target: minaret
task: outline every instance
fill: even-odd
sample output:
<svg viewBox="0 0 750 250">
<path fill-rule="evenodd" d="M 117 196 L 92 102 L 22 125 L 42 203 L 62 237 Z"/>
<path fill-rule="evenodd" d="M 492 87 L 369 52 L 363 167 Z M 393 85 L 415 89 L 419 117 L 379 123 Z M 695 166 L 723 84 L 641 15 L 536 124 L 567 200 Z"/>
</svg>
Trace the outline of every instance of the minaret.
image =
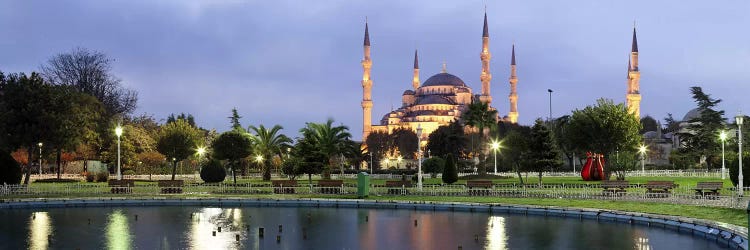
<svg viewBox="0 0 750 250">
<path fill-rule="evenodd" d="M 418 53 L 416 49 L 415 51 L 414 59 L 413 78 L 412 83 L 415 93 L 420 85 L 419 74 Z"/>
<path fill-rule="evenodd" d="M 370 78 L 370 75 L 372 63 L 370 56 L 370 44 L 368 26 L 367 20 L 366 22 L 364 40 L 364 57 L 361 62 L 363 69 L 363 75 L 361 83 L 363 88 L 363 97 L 361 105 L 363 109 L 363 134 L 362 141 L 366 140 L 367 137 L 371 131 L 372 119 L 371 112 L 372 114 L 372 100 L 371 96 L 372 82 Z"/>
<path fill-rule="evenodd" d="M 509 79 L 510 89 L 509 102 L 510 100 L 510 110 L 508 114 L 511 123 L 517 123 L 518 118 L 517 103 L 518 96 L 517 95 L 517 83 L 518 81 L 516 73 L 515 47 L 514 43 L 512 47 L 511 68 L 511 74 Z"/>
<path fill-rule="evenodd" d="M 628 88 L 626 97 L 627 103 L 628 112 L 633 114 L 636 118 L 640 119 L 640 109 L 641 95 L 639 90 L 640 70 L 639 72 L 638 52 L 637 39 L 635 26 L 633 32 L 631 52 L 630 54 L 628 70 Z"/>
<path fill-rule="evenodd" d="M 491 103 L 492 99 L 490 95 L 490 82 L 492 77 L 490 73 L 490 63 L 491 55 L 489 51 L 489 37 L 487 16 L 485 11 L 484 19 L 484 23 L 482 39 L 482 50 L 480 54 L 480 58 L 482 63 L 482 70 L 480 78 L 482 84 L 482 88 L 481 92 L 480 101 L 489 104 Z"/>
</svg>

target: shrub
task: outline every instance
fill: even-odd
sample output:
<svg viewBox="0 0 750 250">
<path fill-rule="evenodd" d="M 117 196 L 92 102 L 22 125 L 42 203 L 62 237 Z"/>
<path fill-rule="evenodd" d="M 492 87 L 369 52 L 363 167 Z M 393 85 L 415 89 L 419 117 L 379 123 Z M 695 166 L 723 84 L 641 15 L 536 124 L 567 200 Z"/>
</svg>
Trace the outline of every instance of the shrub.
<svg viewBox="0 0 750 250">
<path fill-rule="evenodd" d="M 738 158 L 736 156 L 730 159 L 727 159 L 726 164 L 729 169 L 729 175 L 730 179 L 734 186 L 738 186 L 738 182 L 739 162 Z M 743 172 L 743 186 L 746 187 L 750 186 L 750 171 L 750 154 L 743 152 L 743 164 L 742 168 Z"/>
<path fill-rule="evenodd" d="M 226 171 L 219 160 L 214 159 L 210 159 L 205 166 L 201 169 L 200 176 L 203 181 L 207 183 L 214 183 L 223 182 L 226 176 Z"/>
<path fill-rule="evenodd" d="M 134 170 L 130 169 L 123 171 L 123 176 L 128 175 L 134 175 L 136 174 Z"/>
<path fill-rule="evenodd" d="M 0 152 L 0 184 L 20 184 L 22 176 L 22 172 L 20 167 L 18 163 L 14 160 L 10 153 L 6 152 Z"/>
<path fill-rule="evenodd" d="M 427 173 L 431 174 L 432 178 L 435 178 L 438 173 L 442 173 L 445 166 L 445 160 L 439 157 L 432 157 L 427 159 L 422 163 L 423 170 L 426 174 Z"/>
<path fill-rule="evenodd" d="M 36 183 L 70 183 L 79 182 L 79 180 L 75 179 L 62 179 L 53 178 L 49 179 L 41 179 L 33 181 Z"/>
<path fill-rule="evenodd" d="M 86 181 L 89 182 L 94 182 L 95 178 L 95 177 L 94 173 L 88 172 L 84 172 L 84 176 Z"/>
<path fill-rule="evenodd" d="M 302 165 L 303 164 L 299 158 L 295 157 L 285 160 L 282 164 L 282 171 L 290 180 L 294 180 L 298 176 L 303 174 L 303 170 Z"/>
<path fill-rule="evenodd" d="M 96 182 L 107 182 L 109 178 L 109 172 L 105 171 L 101 171 L 103 172 L 97 172 L 96 175 L 95 180 L 96 178 Z"/>
<path fill-rule="evenodd" d="M 444 183 L 450 184 L 455 183 L 458 179 L 458 175 L 456 165 L 454 161 L 453 157 L 450 153 L 445 157 L 447 158 L 443 172 L 442 179 Z"/>
</svg>

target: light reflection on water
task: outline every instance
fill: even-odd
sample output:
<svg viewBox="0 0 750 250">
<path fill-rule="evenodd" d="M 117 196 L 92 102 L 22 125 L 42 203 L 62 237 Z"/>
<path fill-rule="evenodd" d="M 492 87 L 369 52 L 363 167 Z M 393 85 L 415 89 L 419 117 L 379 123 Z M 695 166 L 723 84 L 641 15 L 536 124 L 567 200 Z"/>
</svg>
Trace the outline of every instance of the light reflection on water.
<svg viewBox="0 0 750 250">
<path fill-rule="evenodd" d="M 258 249 L 456 249 L 458 245 L 466 249 L 664 249 L 714 249 L 720 247 L 711 242 L 669 230 L 632 225 L 536 216 L 512 215 L 492 215 L 485 213 L 416 211 L 383 209 L 256 207 L 230 208 L 174 206 L 170 207 L 72 208 L 0 210 L 0 249 Z M 257 232 L 260 227 L 265 228 L 265 237 L 260 239 Z M 279 224 L 283 224 L 283 232 L 278 231 Z M 277 235 L 283 238 L 276 242 Z"/>
</svg>

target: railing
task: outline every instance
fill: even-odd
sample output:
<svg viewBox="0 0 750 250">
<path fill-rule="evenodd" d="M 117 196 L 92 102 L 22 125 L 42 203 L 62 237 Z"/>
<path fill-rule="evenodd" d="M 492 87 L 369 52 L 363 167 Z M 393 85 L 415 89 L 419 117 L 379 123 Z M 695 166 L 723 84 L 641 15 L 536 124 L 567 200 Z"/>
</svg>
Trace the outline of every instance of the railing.
<svg viewBox="0 0 750 250">
<path fill-rule="evenodd" d="M 727 188 L 720 191 L 719 195 L 698 195 L 692 186 L 676 187 L 668 193 L 648 193 L 645 188 L 637 184 L 631 184 L 624 193 L 607 193 L 597 184 L 552 184 L 536 185 L 496 184 L 491 188 L 468 188 L 464 185 L 424 185 L 421 190 L 415 186 L 387 187 L 380 185 L 371 185 L 369 194 L 373 196 L 392 195 L 421 196 L 458 196 L 462 197 L 475 196 L 522 198 L 609 200 L 640 202 L 652 202 L 735 208 L 744 208 L 750 200 L 748 195 L 738 195 L 734 188 Z M 204 195 L 217 194 L 266 194 L 270 195 L 301 194 L 352 195 L 357 193 L 357 186 L 353 184 L 345 184 L 338 187 L 321 187 L 314 185 L 280 186 L 274 187 L 267 183 L 261 184 L 211 184 L 189 183 L 183 186 L 183 193 Z M 73 196 L 104 196 L 112 194 L 112 188 L 104 184 L 88 183 L 76 183 L 60 185 L 6 185 L 0 186 L 0 198 L 35 197 Z M 160 195 L 160 189 L 155 183 L 139 184 L 133 187 L 128 187 L 126 191 L 121 193 L 133 195 Z M 750 194 L 750 188 L 745 187 L 744 194 Z"/>
</svg>

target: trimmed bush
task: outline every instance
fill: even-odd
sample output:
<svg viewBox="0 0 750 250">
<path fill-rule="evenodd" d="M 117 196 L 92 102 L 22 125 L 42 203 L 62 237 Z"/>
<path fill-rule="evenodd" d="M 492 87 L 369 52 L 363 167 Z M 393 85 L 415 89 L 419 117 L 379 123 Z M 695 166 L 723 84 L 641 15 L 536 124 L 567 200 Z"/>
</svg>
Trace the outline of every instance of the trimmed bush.
<svg viewBox="0 0 750 250">
<path fill-rule="evenodd" d="M 71 183 L 80 182 L 80 180 L 74 179 L 62 179 L 53 178 L 49 179 L 41 179 L 33 181 L 36 183 Z"/>
<path fill-rule="evenodd" d="M 94 175 L 96 175 L 96 182 L 107 182 L 109 178 L 109 172 L 101 171 L 103 172 L 98 172 Z"/>
<path fill-rule="evenodd" d="M 20 167 L 18 163 L 14 160 L 10 153 L 4 152 L 0 152 L 0 185 L 4 184 L 3 183 L 11 185 L 16 184 L 20 184 L 22 176 L 22 172 Z"/>
<path fill-rule="evenodd" d="M 444 183 L 449 184 L 455 183 L 458 179 L 458 174 L 455 162 L 453 157 L 450 153 L 446 156 L 446 160 L 445 165 L 443 172 L 442 179 Z"/>
<path fill-rule="evenodd" d="M 436 177 L 438 173 L 442 173 L 445 166 L 445 160 L 439 157 L 434 156 L 425 160 L 422 164 L 423 172 L 431 174 L 432 178 Z"/>
<path fill-rule="evenodd" d="M 214 183 L 223 182 L 226 176 L 226 171 L 219 160 L 214 159 L 210 159 L 206 165 L 201 169 L 200 176 L 203 181 L 207 183 Z"/>
</svg>

